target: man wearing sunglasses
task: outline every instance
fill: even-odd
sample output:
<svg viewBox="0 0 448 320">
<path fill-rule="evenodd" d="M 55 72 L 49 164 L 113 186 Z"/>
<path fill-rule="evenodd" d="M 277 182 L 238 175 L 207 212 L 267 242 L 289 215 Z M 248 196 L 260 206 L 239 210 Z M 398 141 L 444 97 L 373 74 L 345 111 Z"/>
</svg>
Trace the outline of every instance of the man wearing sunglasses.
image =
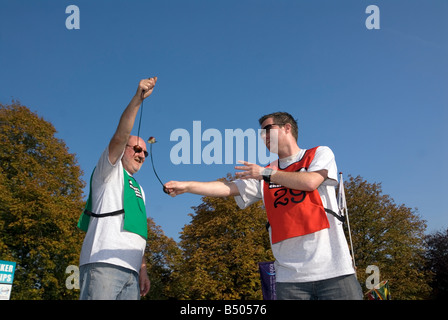
<svg viewBox="0 0 448 320">
<path fill-rule="evenodd" d="M 273 254 L 275 258 L 276 278 L 276 293 L 278 299 L 323 299 L 327 300 L 338 299 L 362 299 L 361 287 L 356 278 L 347 243 L 343 231 L 341 218 L 334 212 L 338 212 L 335 189 L 337 182 L 337 168 L 333 152 L 327 147 L 318 147 L 306 150 L 298 147 L 298 128 L 295 119 L 287 113 L 279 112 L 266 115 L 259 119 L 265 144 L 270 151 L 278 154 L 279 159 L 264 168 L 241 160 L 242 166 L 236 166 L 238 179 L 232 182 L 220 181 L 203 182 L 191 181 L 170 181 L 164 185 L 172 197 L 186 192 L 208 196 L 221 197 L 234 196 L 239 207 L 243 209 L 263 198 L 269 224 L 269 232 Z"/>
<path fill-rule="evenodd" d="M 101 300 L 137 300 L 148 293 L 150 284 L 146 269 L 146 262 L 144 256 L 147 234 L 147 226 L 145 202 L 145 193 L 133 176 L 140 170 L 148 154 L 144 140 L 136 136 L 131 136 L 131 132 L 140 107 L 144 100 L 151 95 L 158 77 L 140 80 L 136 93 L 122 114 L 117 128 L 108 145 L 102 154 L 91 176 L 89 197 L 85 209 L 78 222 L 78 227 L 86 233 L 80 256 L 80 299 Z"/>
</svg>

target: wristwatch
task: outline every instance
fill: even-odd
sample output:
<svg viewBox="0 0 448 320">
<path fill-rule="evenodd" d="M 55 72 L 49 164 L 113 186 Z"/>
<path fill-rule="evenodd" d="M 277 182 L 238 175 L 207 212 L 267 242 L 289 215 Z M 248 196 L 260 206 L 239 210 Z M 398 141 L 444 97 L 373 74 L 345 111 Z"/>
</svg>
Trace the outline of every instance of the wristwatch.
<svg viewBox="0 0 448 320">
<path fill-rule="evenodd" d="M 264 181 L 268 183 L 270 183 L 270 178 L 273 173 L 274 170 L 270 168 L 264 168 L 262 172 L 262 176 Z"/>
</svg>

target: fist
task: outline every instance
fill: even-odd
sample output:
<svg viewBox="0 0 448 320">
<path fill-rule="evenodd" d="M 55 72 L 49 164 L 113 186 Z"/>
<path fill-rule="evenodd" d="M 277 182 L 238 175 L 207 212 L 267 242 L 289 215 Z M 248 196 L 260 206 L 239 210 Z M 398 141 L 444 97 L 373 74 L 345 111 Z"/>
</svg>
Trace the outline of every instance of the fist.
<svg viewBox="0 0 448 320">
<path fill-rule="evenodd" d="M 144 79 L 140 81 L 137 91 L 137 95 L 143 100 L 150 96 L 152 93 L 154 88 L 157 81 L 157 77 L 151 77 L 153 78 Z"/>
<path fill-rule="evenodd" d="M 168 181 L 164 186 L 164 192 L 173 197 L 174 197 L 180 194 L 187 192 L 187 186 L 185 182 L 173 181 Z"/>
</svg>

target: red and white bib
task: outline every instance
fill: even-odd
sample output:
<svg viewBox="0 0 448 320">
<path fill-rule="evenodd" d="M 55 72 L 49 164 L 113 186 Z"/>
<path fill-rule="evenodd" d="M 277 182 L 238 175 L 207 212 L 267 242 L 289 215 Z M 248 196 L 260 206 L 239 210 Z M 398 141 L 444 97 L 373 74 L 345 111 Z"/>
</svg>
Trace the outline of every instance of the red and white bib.
<svg viewBox="0 0 448 320">
<path fill-rule="evenodd" d="M 319 194 L 317 189 L 310 192 L 295 190 L 271 183 L 264 182 L 264 202 L 269 223 L 271 227 L 271 233 L 272 243 L 276 243 L 289 238 L 310 234 L 329 227 L 328 219 Z M 314 158 L 317 147 L 305 151 L 303 158 L 283 169 L 279 168 L 277 160 L 266 167 L 279 171 L 292 172 L 307 170 Z"/>
</svg>

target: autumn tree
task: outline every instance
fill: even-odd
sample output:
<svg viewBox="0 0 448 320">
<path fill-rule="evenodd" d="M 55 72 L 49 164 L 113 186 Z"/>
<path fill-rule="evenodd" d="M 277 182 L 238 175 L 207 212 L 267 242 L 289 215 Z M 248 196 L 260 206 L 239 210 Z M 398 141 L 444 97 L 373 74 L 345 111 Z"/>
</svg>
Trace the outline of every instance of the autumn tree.
<svg viewBox="0 0 448 320">
<path fill-rule="evenodd" d="M 149 293 L 144 299 L 161 300 L 172 298 L 177 298 L 179 295 L 178 285 L 177 281 L 173 281 L 172 274 L 176 267 L 182 263 L 181 251 L 174 240 L 166 236 L 160 226 L 156 225 L 152 218 L 148 218 L 148 237 L 145 254 L 147 263 L 147 270 L 151 283 L 151 287 Z"/>
<path fill-rule="evenodd" d="M 192 219 L 191 223 L 185 226 L 181 235 L 180 247 L 183 251 L 183 262 L 173 275 L 184 289 L 182 299 L 262 299 L 258 262 L 273 260 L 268 234 L 265 228 L 266 220 L 266 215 L 261 201 L 243 210 L 239 209 L 233 197 L 217 198 L 203 196 L 201 205 L 193 208 L 195 213 L 190 215 Z M 232 180 L 229 175 L 226 180 Z"/>
<path fill-rule="evenodd" d="M 2 260 L 9 260 L 17 263 L 11 299 L 76 299 L 77 292 L 65 289 L 66 266 L 78 264 L 82 236 L 75 226 L 83 206 L 82 191 L 84 185 L 80 178 L 81 172 L 74 155 L 69 152 L 63 141 L 55 137 L 56 130 L 52 125 L 14 100 L 11 105 L 0 105 L 0 256 Z"/>
<path fill-rule="evenodd" d="M 376 265 L 380 271 L 380 280 L 388 280 L 393 299 L 421 299 L 426 298 L 429 292 L 428 282 L 428 274 L 424 270 L 424 232 L 426 228 L 425 222 L 421 220 L 416 211 L 403 205 L 397 205 L 389 195 L 383 195 L 380 183 L 370 183 L 359 177 L 351 177 L 345 183 L 345 188 L 357 270 L 357 275 L 360 282 L 363 286 L 367 277 L 366 269 L 368 265 Z"/>
<path fill-rule="evenodd" d="M 431 298 L 443 300 L 448 298 L 448 227 L 446 230 L 435 232 L 426 236 L 426 269 L 431 272 L 432 276 L 430 283 L 432 290 Z"/>
</svg>

